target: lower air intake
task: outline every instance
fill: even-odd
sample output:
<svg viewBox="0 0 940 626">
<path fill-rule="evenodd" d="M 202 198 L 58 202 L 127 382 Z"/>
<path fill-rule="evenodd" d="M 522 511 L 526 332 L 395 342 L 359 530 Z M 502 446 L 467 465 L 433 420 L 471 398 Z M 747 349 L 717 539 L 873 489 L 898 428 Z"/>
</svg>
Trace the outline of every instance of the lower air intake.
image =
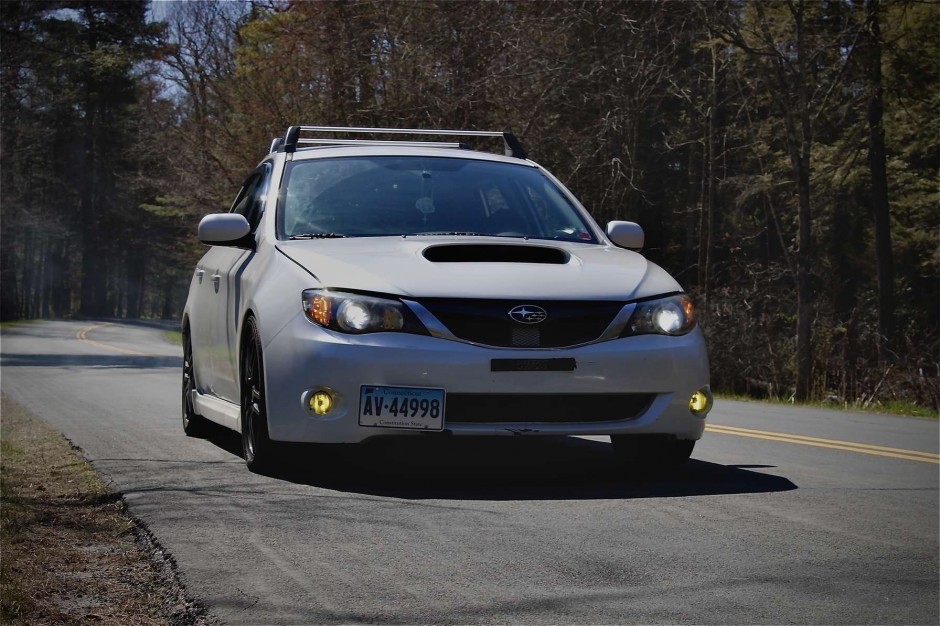
<svg viewBox="0 0 940 626">
<path fill-rule="evenodd" d="M 448 393 L 446 397 L 445 423 L 516 423 L 520 422 L 537 423 L 581 423 L 617 421 L 635 418 L 645 412 L 656 394 L 472 394 Z"/>
</svg>

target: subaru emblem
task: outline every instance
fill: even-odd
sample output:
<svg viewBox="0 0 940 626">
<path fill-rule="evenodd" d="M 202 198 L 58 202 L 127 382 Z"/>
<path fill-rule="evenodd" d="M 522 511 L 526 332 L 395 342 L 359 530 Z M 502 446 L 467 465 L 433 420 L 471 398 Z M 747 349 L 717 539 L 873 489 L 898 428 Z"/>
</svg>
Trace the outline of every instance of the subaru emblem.
<svg viewBox="0 0 940 626">
<path fill-rule="evenodd" d="M 540 307 L 532 305 L 520 305 L 510 310 L 508 314 L 514 321 L 526 324 L 535 324 L 544 321 L 547 317 L 547 311 Z"/>
</svg>

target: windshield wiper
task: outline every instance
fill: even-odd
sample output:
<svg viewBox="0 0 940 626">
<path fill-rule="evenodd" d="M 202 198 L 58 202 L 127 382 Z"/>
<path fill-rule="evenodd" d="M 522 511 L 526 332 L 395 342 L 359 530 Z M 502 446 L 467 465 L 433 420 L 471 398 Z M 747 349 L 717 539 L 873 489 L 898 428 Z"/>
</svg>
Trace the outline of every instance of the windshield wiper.
<svg viewBox="0 0 940 626">
<path fill-rule="evenodd" d="M 493 236 L 488 233 L 484 233 L 468 231 L 443 231 L 441 232 L 423 232 L 414 234 L 417 236 Z"/>
<path fill-rule="evenodd" d="M 346 238 L 347 235 L 335 233 L 305 233 L 290 236 L 289 240 L 314 239 L 323 239 Z"/>
</svg>

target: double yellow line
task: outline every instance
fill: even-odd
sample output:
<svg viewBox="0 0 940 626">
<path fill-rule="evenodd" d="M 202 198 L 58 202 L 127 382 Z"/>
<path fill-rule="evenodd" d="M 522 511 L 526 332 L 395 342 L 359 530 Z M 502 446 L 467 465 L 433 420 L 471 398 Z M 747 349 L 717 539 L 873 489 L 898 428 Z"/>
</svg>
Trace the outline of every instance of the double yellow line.
<svg viewBox="0 0 940 626">
<path fill-rule="evenodd" d="M 81 329 L 76 333 L 76 337 L 79 341 L 105 349 L 125 354 L 137 356 L 149 356 L 144 353 L 99 342 L 87 338 L 87 334 L 91 331 L 108 325 L 106 324 L 96 324 Z"/>
<path fill-rule="evenodd" d="M 711 432 L 805 445 L 860 453 L 936 464 L 940 464 L 940 455 L 933 453 L 894 448 L 881 446 L 783 433 L 779 433 L 713 424 L 707 424 L 705 430 Z"/>
<path fill-rule="evenodd" d="M 936 464 L 940 464 L 940 455 L 932 453 L 843 441 L 819 438 L 793 434 L 770 432 L 716 424 L 707 424 L 705 430 L 710 432 L 819 447 L 860 453 Z M 106 324 L 98 324 L 84 327 L 76 333 L 76 337 L 79 341 L 105 349 L 125 354 L 137 356 L 148 356 L 143 353 L 91 340 L 86 335 L 91 331 L 108 325 Z"/>
</svg>

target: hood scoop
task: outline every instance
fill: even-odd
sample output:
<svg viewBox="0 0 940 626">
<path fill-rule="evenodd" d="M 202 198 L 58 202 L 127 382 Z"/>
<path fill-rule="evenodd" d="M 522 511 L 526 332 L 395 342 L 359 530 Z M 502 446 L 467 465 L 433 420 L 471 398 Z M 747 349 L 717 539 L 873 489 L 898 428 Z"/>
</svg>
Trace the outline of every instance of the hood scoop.
<svg viewBox="0 0 940 626">
<path fill-rule="evenodd" d="M 569 260 L 569 256 L 566 251 L 556 248 L 534 245 L 480 244 L 449 244 L 430 246 L 423 251 L 423 255 L 428 261 L 444 263 L 523 263 L 552 264 L 566 264 Z"/>
</svg>

